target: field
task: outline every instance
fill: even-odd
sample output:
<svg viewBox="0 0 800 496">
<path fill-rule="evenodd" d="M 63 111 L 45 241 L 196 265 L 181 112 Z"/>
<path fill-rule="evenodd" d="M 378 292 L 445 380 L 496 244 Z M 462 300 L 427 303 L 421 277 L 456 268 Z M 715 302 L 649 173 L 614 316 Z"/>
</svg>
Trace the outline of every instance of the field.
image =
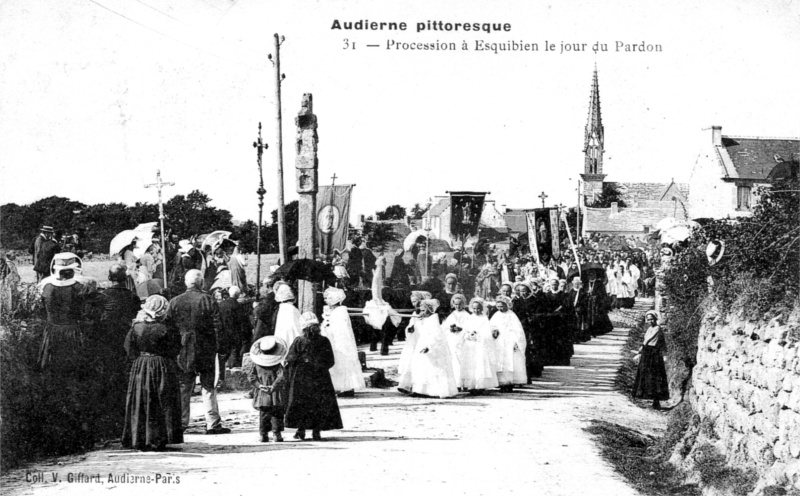
<svg viewBox="0 0 800 496">
<path fill-rule="evenodd" d="M 95 261 L 84 261 L 83 275 L 97 280 L 100 286 L 104 286 L 107 281 L 108 269 L 116 261 L 110 260 Z M 261 257 L 261 278 L 263 279 L 269 271 L 269 267 L 278 264 L 279 254 L 263 254 Z M 257 257 L 254 255 L 248 255 L 246 269 L 247 281 L 252 284 L 256 281 Z M 37 281 L 32 265 L 22 265 L 17 268 L 22 282 L 32 283 Z"/>
</svg>

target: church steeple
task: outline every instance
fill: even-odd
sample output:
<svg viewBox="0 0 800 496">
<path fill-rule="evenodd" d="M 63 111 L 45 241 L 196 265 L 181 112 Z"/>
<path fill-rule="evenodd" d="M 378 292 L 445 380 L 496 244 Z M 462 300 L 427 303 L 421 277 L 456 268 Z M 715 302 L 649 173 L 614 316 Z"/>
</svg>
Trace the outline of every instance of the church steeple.
<svg viewBox="0 0 800 496">
<path fill-rule="evenodd" d="M 606 176 L 603 172 L 604 131 L 601 114 L 597 68 L 595 64 L 590 95 L 588 120 L 585 129 L 584 153 L 585 157 L 584 172 L 581 177 L 584 182 L 584 197 L 589 203 L 602 189 L 602 183 Z"/>
<path fill-rule="evenodd" d="M 595 65 L 592 83 L 589 106 L 589 113 L 587 123 L 585 129 L 585 141 L 584 145 L 585 163 L 585 174 L 602 175 L 602 164 L 604 148 L 604 129 L 602 123 L 597 69 Z"/>
</svg>

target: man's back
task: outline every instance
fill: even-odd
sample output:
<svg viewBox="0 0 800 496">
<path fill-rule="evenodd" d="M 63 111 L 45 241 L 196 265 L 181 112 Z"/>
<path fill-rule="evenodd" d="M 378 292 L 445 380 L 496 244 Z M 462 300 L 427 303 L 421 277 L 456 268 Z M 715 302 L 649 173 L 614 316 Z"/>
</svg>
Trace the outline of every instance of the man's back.
<svg viewBox="0 0 800 496">
<path fill-rule="evenodd" d="M 166 316 L 167 324 L 181 331 L 183 347 L 179 363 L 184 371 L 200 371 L 213 369 L 215 356 L 217 349 L 217 334 L 221 327 L 219 311 L 215 302 L 211 296 L 195 288 L 190 288 L 184 293 L 175 297 L 170 301 Z"/>
</svg>

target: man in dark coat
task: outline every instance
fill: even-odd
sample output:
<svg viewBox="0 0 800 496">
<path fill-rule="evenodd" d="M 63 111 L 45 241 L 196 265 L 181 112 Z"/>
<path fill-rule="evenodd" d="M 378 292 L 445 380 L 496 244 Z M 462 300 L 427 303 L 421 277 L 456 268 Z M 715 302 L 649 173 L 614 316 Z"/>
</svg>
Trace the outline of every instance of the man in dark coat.
<svg viewBox="0 0 800 496">
<path fill-rule="evenodd" d="M 367 246 L 366 241 L 362 241 L 360 247 L 363 263 L 363 271 L 362 276 L 363 284 L 367 287 L 371 287 L 372 282 L 373 272 L 376 267 L 377 260 L 373 252 Z"/>
<path fill-rule="evenodd" d="M 221 331 L 221 321 L 218 308 L 212 296 L 202 291 L 203 279 L 201 272 L 196 269 L 191 269 L 185 275 L 186 292 L 174 298 L 170 303 L 164 322 L 170 327 L 177 328 L 181 335 L 182 349 L 177 359 L 179 368 L 182 406 L 182 424 L 185 430 L 190 422 L 190 401 L 196 378 L 199 374 L 202 391 L 203 408 L 206 420 L 206 434 L 227 434 L 231 430 L 222 426 L 217 402 L 215 384 L 215 371 L 216 353 L 221 352 L 218 348 L 218 336 Z"/>
<path fill-rule="evenodd" d="M 106 407 L 116 413 L 106 417 L 115 424 L 111 427 L 113 432 L 121 432 L 123 415 L 125 408 L 128 373 L 126 354 L 124 346 L 126 336 L 141 306 L 139 298 L 126 287 L 126 268 L 118 264 L 114 264 L 109 268 L 108 279 L 113 284 L 99 295 L 100 318 L 97 327 L 97 361 L 100 374 L 106 384 Z"/>
<path fill-rule="evenodd" d="M 253 342 L 265 336 L 269 336 L 274 335 L 279 304 L 275 299 L 275 294 L 274 290 L 277 282 L 273 277 L 267 277 L 264 281 L 262 288 L 262 297 L 254 311 L 255 317 L 255 322 L 253 334 Z"/>
<path fill-rule="evenodd" d="M 51 271 L 50 265 L 55 255 L 61 251 L 60 246 L 53 238 L 54 232 L 52 226 L 43 226 L 39 235 L 34 241 L 32 249 L 34 269 L 37 275 L 37 281 L 40 281 L 50 275 Z"/>
<path fill-rule="evenodd" d="M 251 336 L 251 327 L 243 308 L 238 302 L 239 290 L 238 286 L 232 286 L 226 290 L 218 287 L 222 299 L 218 299 L 218 304 L 224 337 L 219 347 L 224 351 L 219 356 L 219 381 L 224 380 L 225 375 L 224 371 L 227 364 L 228 368 L 240 367 L 243 353 L 249 351 Z"/>
<path fill-rule="evenodd" d="M 584 290 L 586 294 L 586 309 L 585 320 L 589 331 L 592 336 L 597 336 L 609 332 L 614 328 L 608 316 L 608 297 L 603 280 L 599 279 L 596 272 L 593 270 L 588 273 L 588 282 L 585 286 Z"/>
</svg>

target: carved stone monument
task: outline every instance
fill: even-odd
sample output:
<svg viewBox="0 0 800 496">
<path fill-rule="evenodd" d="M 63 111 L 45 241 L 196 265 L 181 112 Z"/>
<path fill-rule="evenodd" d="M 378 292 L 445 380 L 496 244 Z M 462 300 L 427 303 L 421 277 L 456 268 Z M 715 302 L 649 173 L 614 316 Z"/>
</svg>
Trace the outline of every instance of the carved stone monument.
<svg viewBox="0 0 800 496">
<path fill-rule="evenodd" d="M 295 121 L 297 126 L 296 149 L 296 184 L 299 195 L 298 244 L 298 259 L 314 259 L 318 251 L 317 249 L 315 232 L 316 226 L 316 194 L 318 190 L 317 121 L 313 111 L 311 94 L 304 94 L 300 111 Z M 301 280 L 298 284 L 298 307 L 301 312 L 315 312 L 316 292 L 315 284 Z"/>
</svg>

